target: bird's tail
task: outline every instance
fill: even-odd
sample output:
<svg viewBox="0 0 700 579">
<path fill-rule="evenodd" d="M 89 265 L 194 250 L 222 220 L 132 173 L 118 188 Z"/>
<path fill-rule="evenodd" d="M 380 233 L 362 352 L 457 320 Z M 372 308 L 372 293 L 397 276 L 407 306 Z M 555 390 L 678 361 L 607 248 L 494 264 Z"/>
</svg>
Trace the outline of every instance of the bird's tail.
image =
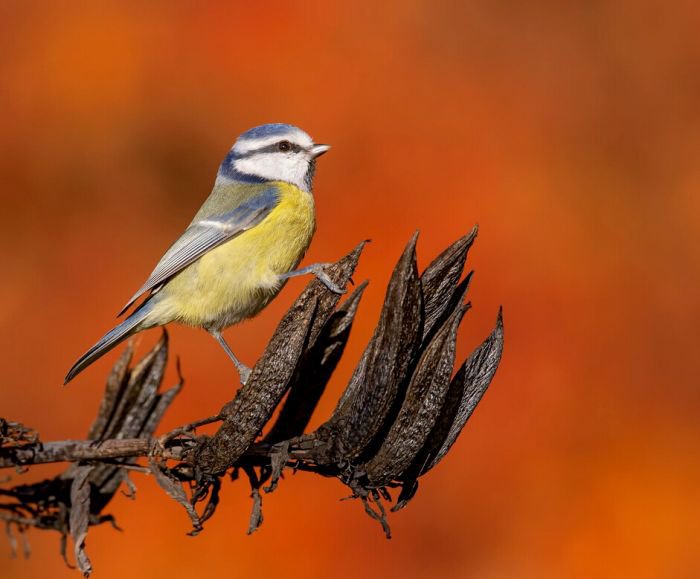
<svg viewBox="0 0 700 579">
<path fill-rule="evenodd" d="M 141 325 L 152 309 L 153 304 L 149 302 L 145 302 L 125 320 L 105 334 L 101 339 L 76 361 L 67 374 L 64 381 L 64 385 L 70 381 L 85 368 L 123 341 L 138 331 L 145 328 Z"/>
</svg>

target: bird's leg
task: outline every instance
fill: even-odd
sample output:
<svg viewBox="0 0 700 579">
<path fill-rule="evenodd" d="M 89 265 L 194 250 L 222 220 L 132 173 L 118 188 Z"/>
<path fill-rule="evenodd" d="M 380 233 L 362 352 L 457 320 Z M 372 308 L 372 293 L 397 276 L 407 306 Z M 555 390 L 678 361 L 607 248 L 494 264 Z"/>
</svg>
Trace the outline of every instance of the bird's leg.
<svg viewBox="0 0 700 579">
<path fill-rule="evenodd" d="M 236 367 L 240 377 L 240 381 L 242 385 L 245 385 L 251 373 L 251 369 L 238 360 L 225 340 L 222 334 L 217 330 L 209 330 L 209 332 L 218 342 L 232 361 Z"/>
<path fill-rule="evenodd" d="M 303 268 L 285 273 L 280 275 L 281 280 L 307 274 L 313 274 L 330 290 L 336 293 L 341 294 L 346 293 L 346 290 L 340 287 L 333 282 L 325 271 L 324 268 L 333 264 L 325 263 L 316 263 Z"/>
</svg>

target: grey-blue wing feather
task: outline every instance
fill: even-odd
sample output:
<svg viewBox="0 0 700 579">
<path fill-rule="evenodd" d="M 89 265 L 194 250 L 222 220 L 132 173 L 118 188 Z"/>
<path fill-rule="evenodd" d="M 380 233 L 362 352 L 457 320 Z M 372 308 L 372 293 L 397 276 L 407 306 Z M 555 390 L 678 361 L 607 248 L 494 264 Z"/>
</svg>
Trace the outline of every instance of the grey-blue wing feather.
<svg viewBox="0 0 700 579">
<path fill-rule="evenodd" d="M 121 316 L 142 294 L 155 289 L 198 259 L 207 252 L 259 224 L 274 208 L 279 200 L 276 188 L 270 187 L 260 194 L 248 199 L 232 210 L 221 215 L 208 217 L 193 222 L 176 242 L 165 253 L 144 285 L 139 289 L 119 313 Z"/>
</svg>

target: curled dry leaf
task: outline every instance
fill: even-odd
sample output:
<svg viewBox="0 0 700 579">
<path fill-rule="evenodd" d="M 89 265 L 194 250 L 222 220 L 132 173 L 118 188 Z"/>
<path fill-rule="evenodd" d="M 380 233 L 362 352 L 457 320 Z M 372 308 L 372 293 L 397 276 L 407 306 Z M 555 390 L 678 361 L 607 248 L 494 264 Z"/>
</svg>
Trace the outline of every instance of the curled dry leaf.
<svg viewBox="0 0 700 579">
<path fill-rule="evenodd" d="M 70 531 L 74 546 L 74 554 L 77 566 L 85 577 L 89 577 L 92 572 L 92 566 L 85 550 L 85 542 L 89 525 L 90 507 L 90 484 L 88 480 L 92 467 L 88 466 L 79 466 L 76 470 L 71 486 L 70 496 L 71 500 L 69 522 Z"/>
</svg>

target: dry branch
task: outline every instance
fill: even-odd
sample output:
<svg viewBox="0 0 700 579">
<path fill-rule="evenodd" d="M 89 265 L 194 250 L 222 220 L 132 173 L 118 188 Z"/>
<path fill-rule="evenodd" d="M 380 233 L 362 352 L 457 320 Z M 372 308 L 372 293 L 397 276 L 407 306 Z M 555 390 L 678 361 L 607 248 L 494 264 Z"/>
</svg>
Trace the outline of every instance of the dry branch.
<svg viewBox="0 0 700 579">
<path fill-rule="evenodd" d="M 366 283 L 361 285 L 339 305 L 340 297 L 315 280 L 311 281 L 281 321 L 246 384 L 216 416 L 192 422 L 156 438 L 154 431 L 183 384 L 160 391 L 169 351 L 166 332 L 153 350 L 132 367 L 133 349 L 129 346 L 111 371 L 100 408 L 86 439 L 41 443 L 37 433 L 17 423 L 0 419 L 0 468 L 24 469 L 31 465 L 53 462 L 72 463 L 61 476 L 35 484 L 0 488 L 0 519 L 6 520 L 10 542 L 16 546 L 15 530 L 22 535 L 30 528 L 53 529 L 62 534 L 62 554 L 66 556 L 66 536 L 72 535 L 77 566 L 87 577 L 92 568 L 83 547 L 89 526 L 114 521 L 103 512 L 122 483 L 133 493 L 130 470 L 152 474 L 164 491 L 188 511 L 195 535 L 216 510 L 223 477 L 231 471 L 233 481 L 244 473 L 251 484 L 253 503 L 249 532 L 256 530 L 262 522 L 262 493 L 274 490 L 285 466 L 340 479 L 390 537 L 385 502 L 391 501 L 390 488 L 402 488 L 392 511 L 404 507 L 417 491 L 419 479 L 446 455 L 492 380 L 503 350 L 503 326 L 500 311 L 495 330 L 452 376 L 458 327 L 470 305 L 463 302 L 472 272 L 462 279 L 467 254 L 476 236 L 476 229 L 450 246 L 419 275 L 416 260 L 416 235 L 410 240 L 392 275 L 377 328 L 332 416 L 313 433 L 304 431 L 344 350 Z M 365 244 L 361 244 L 327 271 L 334 282 L 344 287 L 350 280 Z M 214 436 L 196 436 L 196 427 L 213 422 L 221 423 Z M 277 406 L 282 409 L 266 435 L 261 434 Z"/>
</svg>

